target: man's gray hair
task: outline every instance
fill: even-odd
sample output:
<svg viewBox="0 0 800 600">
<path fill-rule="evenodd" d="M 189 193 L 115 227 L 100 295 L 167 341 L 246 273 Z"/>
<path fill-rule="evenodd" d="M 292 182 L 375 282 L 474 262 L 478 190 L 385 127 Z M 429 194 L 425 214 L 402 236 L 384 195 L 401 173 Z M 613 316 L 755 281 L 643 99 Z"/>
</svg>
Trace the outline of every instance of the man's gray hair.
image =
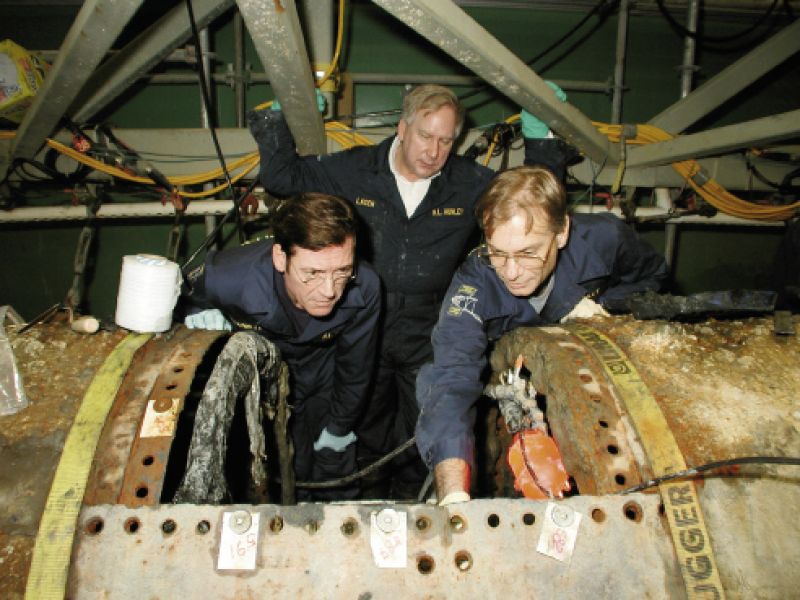
<svg viewBox="0 0 800 600">
<path fill-rule="evenodd" d="M 449 89 L 443 86 L 435 84 L 424 84 L 414 88 L 404 97 L 401 118 L 409 125 L 413 122 L 417 114 L 434 112 L 445 106 L 452 107 L 456 115 L 456 123 L 455 138 L 460 134 L 465 116 L 465 112 L 456 95 Z"/>
</svg>

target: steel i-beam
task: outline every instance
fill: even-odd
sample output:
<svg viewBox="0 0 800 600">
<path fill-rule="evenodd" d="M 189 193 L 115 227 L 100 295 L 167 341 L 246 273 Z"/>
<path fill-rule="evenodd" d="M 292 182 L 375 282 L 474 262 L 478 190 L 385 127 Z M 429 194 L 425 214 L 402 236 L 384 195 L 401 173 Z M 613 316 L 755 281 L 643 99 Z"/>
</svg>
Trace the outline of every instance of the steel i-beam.
<svg viewBox="0 0 800 600">
<path fill-rule="evenodd" d="M 319 154 L 325 152 L 325 143 L 323 122 L 317 108 L 314 84 L 306 48 L 294 0 L 275 2 L 271 0 L 238 0 L 238 5 L 246 26 L 255 44 L 256 50 L 269 78 L 272 87 L 281 104 L 287 123 L 294 137 L 298 152 L 302 154 Z"/>
<path fill-rule="evenodd" d="M 164 59 L 176 48 L 187 40 L 191 34 L 186 6 L 182 3 L 171 10 L 154 24 L 135 38 L 118 53 L 110 58 L 92 75 L 80 96 L 72 104 L 74 118 L 75 122 L 83 122 L 91 118 Z M 193 0 L 193 9 L 198 29 L 204 28 L 218 16 L 234 5 L 234 0 Z"/>
<path fill-rule="evenodd" d="M 718 107 L 800 50 L 800 19 L 781 31 L 709 80 L 698 88 L 651 119 L 648 123 L 675 134 L 679 133 Z"/>
<path fill-rule="evenodd" d="M 422 0 L 372 0 L 378 5 L 423 36 L 519 105 L 545 122 L 552 129 L 595 161 L 614 163 L 618 161 L 618 149 L 610 144 L 607 138 L 598 132 L 587 117 L 571 104 L 559 101 L 544 80 L 490 34 L 452 1 L 444 0 L 433 2 Z"/>
<path fill-rule="evenodd" d="M 85 0 L 61 47 L 54 63 L 18 130 L 11 155 L 15 158 L 32 158 L 56 128 L 59 121 L 129 20 L 141 4 L 141 0 Z"/>
<path fill-rule="evenodd" d="M 743 148 L 771 144 L 800 135 L 800 109 L 693 134 L 678 137 L 672 140 L 650 144 L 630 149 L 627 163 L 628 167 L 640 167 L 671 163 L 689 159 L 722 154 Z"/>
</svg>

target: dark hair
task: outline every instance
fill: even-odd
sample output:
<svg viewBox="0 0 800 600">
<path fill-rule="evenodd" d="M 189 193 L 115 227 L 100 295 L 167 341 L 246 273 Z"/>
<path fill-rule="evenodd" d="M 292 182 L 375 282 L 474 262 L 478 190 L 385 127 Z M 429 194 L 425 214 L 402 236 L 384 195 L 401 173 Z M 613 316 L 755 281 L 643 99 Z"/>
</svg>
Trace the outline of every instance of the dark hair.
<svg viewBox="0 0 800 600">
<path fill-rule="evenodd" d="M 318 193 L 304 193 L 284 201 L 279 207 L 272 221 L 273 234 L 276 241 L 287 255 L 292 255 L 295 246 L 315 251 L 331 246 L 343 245 L 348 237 L 356 238 L 356 223 L 353 209 L 348 202 L 339 197 Z"/>
<path fill-rule="evenodd" d="M 566 193 L 562 184 L 549 169 L 538 166 L 520 166 L 502 172 L 492 180 L 476 205 L 475 212 L 478 223 L 486 236 L 490 238 L 497 226 L 510 220 L 516 212 L 521 211 L 527 216 L 527 232 L 533 227 L 535 219 L 544 215 L 548 221 L 548 225 L 553 232 L 558 233 L 562 231 L 566 223 Z"/>
<path fill-rule="evenodd" d="M 425 114 L 437 111 L 444 106 L 449 106 L 454 110 L 456 117 L 456 124 L 455 137 L 459 136 L 465 117 L 465 111 L 457 97 L 451 90 L 443 86 L 435 84 L 423 84 L 414 88 L 404 97 L 401 117 L 408 125 L 412 124 L 419 112 Z"/>
</svg>

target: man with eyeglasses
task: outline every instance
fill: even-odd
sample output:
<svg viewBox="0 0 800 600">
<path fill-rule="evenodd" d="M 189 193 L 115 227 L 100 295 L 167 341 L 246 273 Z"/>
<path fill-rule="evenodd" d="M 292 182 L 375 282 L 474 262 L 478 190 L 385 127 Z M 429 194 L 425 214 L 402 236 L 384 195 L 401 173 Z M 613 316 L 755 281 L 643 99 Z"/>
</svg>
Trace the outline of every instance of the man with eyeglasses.
<svg viewBox="0 0 800 600">
<path fill-rule="evenodd" d="M 422 367 L 417 380 L 417 398 L 421 409 L 416 431 L 418 448 L 427 465 L 433 470 L 437 496 L 442 504 L 469 500 L 470 477 L 474 456 L 475 405 L 483 390 L 482 373 L 487 363 L 488 345 L 516 327 L 550 324 L 571 318 L 606 314 L 601 305 L 606 300 L 625 298 L 632 293 L 658 289 L 669 273 L 663 258 L 611 213 L 567 215 L 565 188 L 550 170 L 535 165 L 507 170 L 495 178 L 476 205 L 476 216 L 485 236 L 485 243 L 473 252 L 455 274 L 445 298 L 433 335 L 434 361 Z"/>
<path fill-rule="evenodd" d="M 218 329 L 249 329 L 259 331 L 277 345 L 289 368 L 292 406 L 291 434 L 294 446 L 295 475 L 299 480 L 324 481 L 352 474 L 356 468 L 354 428 L 363 411 L 375 357 L 380 306 L 380 286 L 377 274 L 368 264 L 355 265 L 356 223 L 353 208 L 343 199 L 323 194 L 307 193 L 283 201 L 272 220 L 273 238 L 214 253 L 188 277 L 192 290 L 188 298 L 198 309 L 184 320 L 189 328 Z M 336 499 L 355 496 L 356 488 L 314 494 L 321 499 Z"/>
<path fill-rule="evenodd" d="M 451 89 L 437 85 L 420 85 L 405 96 L 396 134 L 374 146 L 364 146 L 322 156 L 297 156 L 292 136 L 280 111 L 252 111 L 248 116 L 250 130 L 258 144 L 262 167 L 260 177 L 265 187 L 273 194 L 291 194 L 310 189 L 343 196 L 354 204 L 366 232 L 359 250 L 374 265 L 383 282 L 385 302 L 375 387 L 366 414 L 357 428 L 360 466 L 367 466 L 412 437 L 418 414 L 414 384 L 420 367 L 432 357 L 430 337 L 442 299 L 455 270 L 475 238 L 474 204 L 495 173 L 469 158 L 451 153 L 464 123 L 464 109 Z M 370 484 L 364 497 L 415 499 L 427 475 L 427 469 L 413 448 L 394 459 L 388 476 Z M 540 122 L 526 113 L 522 115 L 527 162 L 546 162 L 547 166 L 562 167 L 575 151 L 560 139 L 546 139 L 548 127 L 532 133 L 525 123 Z M 554 85 L 554 93 L 565 99 L 564 93 Z M 387 478 L 392 488 L 383 489 Z"/>
</svg>

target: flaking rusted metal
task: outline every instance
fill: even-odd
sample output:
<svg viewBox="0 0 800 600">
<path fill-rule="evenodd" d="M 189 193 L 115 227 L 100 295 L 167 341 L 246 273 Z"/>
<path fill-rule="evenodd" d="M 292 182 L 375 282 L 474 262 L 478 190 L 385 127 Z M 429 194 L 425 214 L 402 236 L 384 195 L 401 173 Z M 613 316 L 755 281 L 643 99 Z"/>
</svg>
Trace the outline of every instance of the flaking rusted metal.
<svg viewBox="0 0 800 600">
<path fill-rule="evenodd" d="M 521 352 L 536 388 L 547 396 L 547 419 L 570 474 L 574 476 L 582 494 L 596 490 L 611 492 L 637 484 L 641 476 L 649 478 L 650 468 L 629 414 L 595 355 L 601 356 L 607 364 L 629 360 L 661 412 L 688 466 L 747 456 L 800 457 L 800 344 L 795 337 L 776 336 L 770 319 L 750 319 L 693 323 L 643 321 L 624 317 L 592 320 L 588 324 L 619 347 L 620 356 L 600 338 L 585 343 L 571 332 L 576 325 L 519 329 L 500 340 L 491 359 L 495 372 L 509 368 Z M 714 550 L 722 584 L 729 598 L 781 598 L 794 596 L 800 583 L 800 526 L 790 507 L 800 506 L 800 474 L 795 467 L 762 464 L 728 468 L 698 477 L 698 495 L 710 539 L 693 538 L 685 543 Z M 686 524 L 694 516 L 677 508 L 676 519 Z"/>
<path fill-rule="evenodd" d="M 172 343 L 172 351 L 167 359 L 162 362 L 159 374 L 148 397 L 126 467 L 122 488 L 117 502 L 130 506 L 153 505 L 160 502 L 170 452 L 176 432 L 179 417 L 184 405 L 184 399 L 189 392 L 195 372 L 209 345 L 222 334 L 217 331 L 198 331 L 188 336 L 189 331 L 182 328 Z"/>
</svg>

